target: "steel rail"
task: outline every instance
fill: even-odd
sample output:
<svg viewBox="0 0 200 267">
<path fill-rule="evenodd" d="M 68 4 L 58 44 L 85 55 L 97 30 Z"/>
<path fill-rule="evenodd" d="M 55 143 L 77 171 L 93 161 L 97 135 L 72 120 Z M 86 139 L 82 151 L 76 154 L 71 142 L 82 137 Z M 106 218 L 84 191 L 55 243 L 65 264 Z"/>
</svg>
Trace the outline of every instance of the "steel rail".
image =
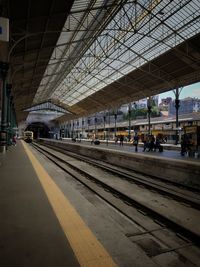
<svg viewBox="0 0 200 267">
<path fill-rule="evenodd" d="M 165 215 L 161 214 L 150 207 L 148 207 L 144 204 L 143 204 L 122 192 L 103 182 L 91 175 L 77 167 L 71 164 L 62 158 L 58 156 L 55 155 L 54 151 L 50 152 L 49 150 L 46 150 L 40 146 L 38 149 L 38 145 L 34 144 L 34 147 L 47 157 L 49 159 L 52 161 L 58 166 L 65 171 L 66 171 L 76 179 L 87 186 L 89 188 L 90 188 L 87 184 L 80 179 L 74 174 L 74 170 L 76 171 L 75 172 L 79 173 L 88 179 L 91 180 L 97 184 L 101 187 L 106 191 L 119 198 L 128 205 L 136 208 L 141 210 L 150 217 L 157 221 L 159 221 L 163 224 L 172 229 L 172 230 L 181 234 L 194 243 L 200 245 L 200 234 L 196 233 L 194 229 L 190 229 L 178 223 L 174 220 L 168 218 L 166 214 Z M 66 169 L 62 164 L 70 166 L 72 170 L 72 171 Z M 95 194 L 99 195 L 99 193 L 95 192 Z M 95 191 L 91 189 L 93 192 Z"/>
</svg>

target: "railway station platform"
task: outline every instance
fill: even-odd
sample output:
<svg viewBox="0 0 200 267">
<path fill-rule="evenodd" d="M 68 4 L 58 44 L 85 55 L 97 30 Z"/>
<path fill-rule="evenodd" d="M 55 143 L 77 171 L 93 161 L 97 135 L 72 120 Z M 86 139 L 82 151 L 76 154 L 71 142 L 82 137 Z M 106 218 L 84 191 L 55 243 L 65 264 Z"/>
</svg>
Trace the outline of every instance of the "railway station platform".
<svg viewBox="0 0 200 267">
<path fill-rule="evenodd" d="M 74 142 L 70 139 L 59 140 L 51 139 L 40 139 L 42 142 L 64 148 L 67 150 L 99 160 L 102 160 L 112 164 L 143 173 L 149 175 L 168 180 L 189 186 L 194 187 L 200 188 L 200 158 L 191 157 L 185 156 L 181 156 L 180 152 L 180 148 L 173 149 L 173 146 L 167 148 L 164 148 L 163 152 L 154 151 L 146 152 L 148 151 L 143 152 L 143 147 L 140 145 L 138 148 L 138 152 L 135 152 L 135 147 L 132 145 L 127 145 L 126 143 L 122 146 L 113 142 L 101 142 L 100 145 L 95 145 L 90 142 L 82 140 L 81 142 Z"/>
<path fill-rule="evenodd" d="M 71 267 L 86 266 L 115 266 L 115 264 L 107 252 L 85 224 L 81 218 L 68 201 L 45 169 L 48 169 L 48 164 L 43 168 L 36 155 L 26 143 L 19 140 L 16 146 L 11 146 L 5 154 L 0 154 L 0 252 L 0 266 L 5 267 L 33 267 L 42 267 L 46 266 L 51 267 L 62 267 L 67 266 Z"/>
<path fill-rule="evenodd" d="M 102 222 L 99 218 L 108 218 L 110 213 L 105 214 L 105 207 L 103 207 L 103 215 L 97 216 L 98 210 L 94 204 L 94 213 L 91 213 L 91 204 L 83 204 L 83 199 L 73 191 L 69 184 L 65 184 L 66 177 L 59 178 L 56 172 L 52 168 L 50 163 L 43 158 L 29 145 L 22 141 L 18 141 L 16 146 L 11 146 L 5 154 L 0 154 L 0 210 L 1 214 L 0 221 L 0 266 L 9 267 L 39 266 L 58 267 L 67 266 L 72 267 L 81 266 L 92 267 L 104 266 L 108 267 L 113 266 L 155 266 L 151 258 L 146 256 L 134 243 L 130 243 L 125 235 L 119 236 L 115 226 L 109 221 L 107 225 Z M 160 159 L 167 163 L 167 167 L 172 166 L 178 171 L 188 169 L 188 173 L 193 172 L 192 178 L 199 175 L 200 167 L 199 159 L 189 158 L 188 157 L 177 159 L 179 151 L 167 150 L 163 152 L 161 157 L 159 152 L 142 152 L 142 148 L 135 154 L 133 146 L 121 146 L 113 144 L 102 144 L 98 146 L 86 142 L 74 143 L 69 140 L 60 141 L 56 140 L 46 140 L 46 142 L 51 141 L 61 146 L 65 146 L 79 153 L 86 153 L 94 158 L 99 155 L 100 158 L 105 159 L 105 153 L 117 163 L 126 162 L 131 162 L 141 167 L 141 162 L 148 158 L 154 172 L 156 169 L 156 162 L 161 163 Z M 121 254 L 117 254 L 112 247 L 113 239 L 108 239 L 108 231 L 112 236 L 117 235 L 119 249 Z M 98 226 L 103 234 L 103 239 L 98 237 L 98 233 L 88 226 Z M 92 196 L 87 196 L 90 201 Z M 79 208 L 73 206 L 76 203 Z M 170 160 L 176 164 L 170 163 Z M 107 244 L 106 248 L 103 243 Z"/>
<path fill-rule="evenodd" d="M 189 161 L 200 162 L 200 155 L 197 156 L 197 157 L 186 154 L 183 156 L 181 156 L 181 147 L 180 145 L 166 144 L 162 144 L 163 148 L 163 152 L 159 153 L 158 149 L 155 151 L 149 151 L 149 153 L 147 148 L 146 151 L 143 151 L 143 143 L 139 143 L 138 146 L 138 151 L 137 153 L 146 155 L 163 157 L 166 158 L 176 159 Z M 121 151 L 125 151 L 133 153 L 135 153 L 135 149 L 134 145 L 128 142 L 124 142 L 122 147 L 119 142 L 119 140 L 116 144 L 114 141 L 107 141 L 101 140 L 100 145 L 100 147 L 103 147 L 111 149 L 115 149 Z M 91 144 L 91 140 L 83 139 L 82 141 L 78 140 L 77 143 L 86 144 Z M 63 141 L 67 141 L 69 142 L 72 140 L 68 138 L 64 138 Z"/>
</svg>

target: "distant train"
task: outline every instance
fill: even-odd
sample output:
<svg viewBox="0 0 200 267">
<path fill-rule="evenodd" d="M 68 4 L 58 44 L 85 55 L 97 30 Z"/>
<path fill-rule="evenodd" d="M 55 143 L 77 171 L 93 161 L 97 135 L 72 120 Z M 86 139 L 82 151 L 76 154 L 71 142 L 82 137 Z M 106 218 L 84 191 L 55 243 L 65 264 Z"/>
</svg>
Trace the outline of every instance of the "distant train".
<svg viewBox="0 0 200 267">
<path fill-rule="evenodd" d="M 23 137 L 24 141 L 28 142 L 26 143 L 31 143 L 33 140 L 33 132 L 31 131 L 24 131 L 24 133 Z"/>
</svg>

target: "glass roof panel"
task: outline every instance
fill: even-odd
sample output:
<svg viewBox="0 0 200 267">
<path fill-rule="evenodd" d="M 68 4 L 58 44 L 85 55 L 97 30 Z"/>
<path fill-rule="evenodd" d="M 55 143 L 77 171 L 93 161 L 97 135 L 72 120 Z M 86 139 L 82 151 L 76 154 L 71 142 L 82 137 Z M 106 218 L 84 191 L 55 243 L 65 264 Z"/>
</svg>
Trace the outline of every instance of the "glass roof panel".
<svg viewBox="0 0 200 267">
<path fill-rule="evenodd" d="M 34 112 L 39 111 L 43 113 L 46 112 L 50 112 L 61 113 L 61 115 L 66 113 L 70 113 L 69 111 L 50 102 L 47 102 L 43 103 L 36 105 L 24 110 L 25 111 Z"/>
<path fill-rule="evenodd" d="M 200 10 L 198 0 L 187 0 L 183 1 L 177 0 L 172 1 L 164 0 L 161 1 L 157 0 L 107 1 L 107 9 L 104 0 L 90 1 L 75 0 L 73 7 L 64 27 L 43 78 L 34 100 L 36 102 L 46 98 L 58 99 L 69 106 L 73 105 L 79 101 L 96 92 L 153 59 L 184 41 L 188 38 L 200 32 Z"/>
</svg>

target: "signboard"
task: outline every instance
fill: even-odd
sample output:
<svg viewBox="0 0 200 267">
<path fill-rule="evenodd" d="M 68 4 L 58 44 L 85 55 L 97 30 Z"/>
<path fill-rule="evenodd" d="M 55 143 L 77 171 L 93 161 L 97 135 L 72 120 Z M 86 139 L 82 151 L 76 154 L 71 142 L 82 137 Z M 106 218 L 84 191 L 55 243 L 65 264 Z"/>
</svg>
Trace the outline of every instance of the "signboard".
<svg viewBox="0 0 200 267">
<path fill-rule="evenodd" d="M 189 139 L 190 143 L 194 148 L 195 149 L 197 149 L 197 145 L 198 147 L 200 144 L 200 127 L 198 126 L 186 126 L 184 129 L 185 133 Z"/>
<path fill-rule="evenodd" d="M 185 133 L 197 133 L 197 126 L 186 126 L 185 129 Z"/>
<path fill-rule="evenodd" d="M 154 129 L 157 130 L 162 130 L 162 124 L 156 124 L 158 125 L 154 125 Z"/>
<path fill-rule="evenodd" d="M 9 20 L 8 18 L 0 17 L 0 41 L 9 42 Z"/>
<path fill-rule="evenodd" d="M 168 124 L 164 124 L 163 127 L 163 129 L 172 129 L 172 125 Z"/>
</svg>

